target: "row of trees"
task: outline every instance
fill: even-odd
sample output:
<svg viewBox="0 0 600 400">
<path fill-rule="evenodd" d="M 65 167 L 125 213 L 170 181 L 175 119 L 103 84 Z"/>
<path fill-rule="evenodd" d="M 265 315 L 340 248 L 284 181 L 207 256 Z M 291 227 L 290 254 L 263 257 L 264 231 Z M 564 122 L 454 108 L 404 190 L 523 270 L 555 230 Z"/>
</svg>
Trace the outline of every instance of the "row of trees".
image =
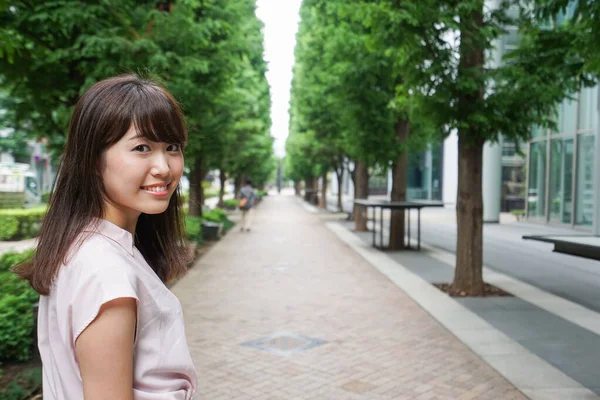
<svg viewBox="0 0 600 400">
<path fill-rule="evenodd" d="M 301 10 L 301 24 L 298 32 L 291 105 L 290 136 L 287 143 L 286 167 L 291 178 L 312 188 L 316 179 L 333 170 L 339 175 L 344 159 L 352 160 L 355 166 L 352 172 L 356 198 L 367 198 L 369 171 L 391 167 L 393 178 L 391 200 L 406 200 L 407 155 L 456 131 L 459 143 L 457 217 L 458 240 L 454 290 L 476 295 L 483 292 L 482 267 L 482 237 L 483 215 L 482 186 L 482 158 L 484 143 L 497 141 L 501 135 L 517 143 L 529 139 L 532 125 L 555 128 L 557 104 L 582 86 L 594 84 L 600 69 L 599 27 L 594 22 L 600 11 L 600 2 L 559 0 L 401 0 L 356 0 L 304 0 Z M 509 25 L 519 27 L 520 45 L 499 64 L 487 59 Z M 399 250 L 404 247 L 404 215 L 400 210 L 392 213 L 390 247 Z M 356 230 L 366 230 L 365 214 L 355 209 Z"/>
<path fill-rule="evenodd" d="M 32 1 L 16 1 L 0 0 L 0 93 L 4 94 L 0 104 L 0 127 L 11 128 L 15 138 L 47 138 L 55 155 L 59 154 L 65 142 L 69 117 L 78 97 L 92 84 L 104 78 L 126 72 L 134 72 L 160 80 L 182 104 L 189 126 L 189 141 L 186 153 L 186 171 L 191 185 L 189 211 L 191 215 L 201 215 L 203 200 L 202 182 L 210 170 L 220 170 L 221 179 L 234 178 L 239 188 L 243 176 L 251 178 L 259 184 L 266 182 L 274 169 L 273 140 L 270 134 L 270 98 L 263 52 L 262 24 L 255 15 L 255 0 L 192 0 L 166 1 L 108 0 L 100 2 L 84 2 L 76 0 Z"/>
</svg>

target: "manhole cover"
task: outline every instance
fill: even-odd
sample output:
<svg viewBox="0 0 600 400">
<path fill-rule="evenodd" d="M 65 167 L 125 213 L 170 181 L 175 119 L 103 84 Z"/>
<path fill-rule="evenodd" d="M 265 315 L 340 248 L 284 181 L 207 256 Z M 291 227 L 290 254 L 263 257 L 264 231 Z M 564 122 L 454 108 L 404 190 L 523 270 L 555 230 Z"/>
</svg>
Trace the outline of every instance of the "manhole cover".
<svg viewBox="0 0 600 400">
<path fill-rule="evenodd" d="M 287 332 L 280 332 L 272 335 L 248 342 L 242 343 L 242 346 L 251 347 L 262 350 L 281 355 L 288 355 L 307 350 L 326 343 L 324 340 L 303 336 Z"/>
</svg>

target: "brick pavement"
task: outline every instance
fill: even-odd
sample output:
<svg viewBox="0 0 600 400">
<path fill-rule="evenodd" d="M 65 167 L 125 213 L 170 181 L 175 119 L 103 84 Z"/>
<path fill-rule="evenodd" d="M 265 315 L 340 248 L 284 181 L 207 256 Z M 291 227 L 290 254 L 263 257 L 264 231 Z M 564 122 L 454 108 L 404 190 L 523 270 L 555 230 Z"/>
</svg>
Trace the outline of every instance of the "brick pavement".
<svg viewBox="0 0 600 400">
<path fill-rule="evenodd" d="M 190 347 L 199 373 L 200 385 L 197 398 L 210 400 L 283 399 L 521 399 L 526 398 L 494 370 L 482 361 L 393 284 L 327 229 L 316 215 L 306 212 L 292 196 L 273 196 L 265 199 L 256 211 L 253 230 L 248 233 L 234 229 L 193 267 L 187 276 L 172 288 L 183 304 Z"/>
</svg>

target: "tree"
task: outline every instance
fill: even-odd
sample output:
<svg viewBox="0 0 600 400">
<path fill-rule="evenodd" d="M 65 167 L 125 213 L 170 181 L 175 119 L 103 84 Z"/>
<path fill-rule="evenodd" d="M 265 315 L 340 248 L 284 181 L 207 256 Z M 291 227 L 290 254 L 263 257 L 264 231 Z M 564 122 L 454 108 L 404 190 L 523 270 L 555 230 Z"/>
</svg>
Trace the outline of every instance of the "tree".
<svg viewBox="0 0 600 400">
<path fill-rule="evenodd" d="M 0 88 L 8 92 L 7 100 L 0 105 L 6 111 L 0 118 L 1 124 L 32 138 L 47 137 L 56 152 L 62 151 L 71 110 L 81 93 L 98 80 L 129 71 L 149 75 L 165 84 L 182 105 L 189 126 L 189 138 L 186 150 L 186 163 L 191 185 L 189 213 L 200 216 L 203 199 L 202 182 L 209 168 L 220 168 L 228 145 L 232 144 L 224 133 L 232 127 L 232 121 L 223 117 L 233 115 L 235 103 L 223 101 L 230 97 L 235 83 L 239 89 L 248 91 L 259 106 L 259 112 L 245 113 L 246 120 L 256 118 L 264 139 L 248 141 L 249 146 L 259 146 L 260 160 L 257 176 L 274 167 L 269 162 L 271 149 L 268 135 L 270 98 L 264 74 L 266 68 L 262 59 L 262 35 L 259 22 L 254 14 L 254 0 L 183 0 L 179 2 L 131 1 L 106 1 L 101 4 L 83 3 L 72 0 L 59 0 L 50 2 L 11 1 L 0 4 L 0 37 L 10 39 L 0 43 Z M 235 79 L 247 75 L 248 65 L 253 70 L 251 79 Z"/>
<path fill-rule="evenodd" d="M 453 291 L 476 295 L 483 293 L 484 287 L 482 276 L 482 242 L 483 211 L 481 174 L 483 146 L 488 141 L 497 141 L 501 135 L 515 142 L 529 138 L 532 125 L 552 126 L 555 107 L 572 84 L 563 78 L 565 70 L 558 68 L 537 69 L 534 75 L 528 68 L 527 55 L 520 51 L 506 57 L 511 61 L 495 67 L 485 60 L 486 53 L 493 49 L 496 39 L 504 33 L 504 27 L 518 22 L 510 17 L 511 12 L 519 3 L 515 1 L 501 1 L 496 8 L 484 8 L 484 0 L 467 0 L 463 1 L 437 1 L 419 2 L 418 6 L 427 8 L 418 23 L 423 27 L 421 35 L 422 41 L 429 50 L 430 56 L 420 62 L 422 78 L 417 77 L 413 83 L 419 92 L 429 94 L 422 99 L 433 117 L 446 128 L 445 134 L 456 129 L 459 140 L 459 175 L 457 205 L 457 255 Z M 417 2 L 405 2 L 404 7 L 416 7 Z M 548 54 L 552 54 L 552 44 L 548 43 Z"/>
</svg>

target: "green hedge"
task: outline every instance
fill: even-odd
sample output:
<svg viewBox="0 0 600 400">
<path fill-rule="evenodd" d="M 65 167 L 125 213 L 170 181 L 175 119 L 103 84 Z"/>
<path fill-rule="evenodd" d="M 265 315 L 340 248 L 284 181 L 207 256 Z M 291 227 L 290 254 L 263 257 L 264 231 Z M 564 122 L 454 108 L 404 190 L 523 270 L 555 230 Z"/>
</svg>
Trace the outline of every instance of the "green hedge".
<svg viewBox="0 0 600 400">
<path fill-rule="evenodd" d="M 219 196 L 219 191 L 218 189 L 208 188 L 209 189 L 204 189 L 204 194 L 205 198 L 208 198 L 215 197 Z"/>
<path fill-rule="evenodd" d="M 223 207 L 226 209 L 231 209 L 233 210 L 237 208 L 238 206 L 238 201 L 234 199 L 228 199 L 223 201 Z"/>
<path fill-rule="evenodd" d="M 51 196 L 51 192 L 43 192 L 41 196 L 41 201 L 46 204 L 50 203 L 49 202 L 50 196 Z"/>
<path fill-rule="evenodd" d="M 0 241 L 29 239 L 37 237 L 40 231 L 42 221 L 46 211 L 46 206 L 27 209 L 4 209 L 0 210 Z"/>
<path fill-rule="evenodd" d="M 198 217 L 186 216 L 185 218 L 186 238 L 190 241 L 194 241 L 199 244 L 203 242 L 203 238 L 201 228 L 202 218 Z"/>
<path fill-rule="evenodd" d="M 24 207 L 25 203 L 25 196 L 24 192 L 0 192 L 0 209 L 9 209 L 20 208 Z"/>
<path fill-rule="evenodd" d="M 0 354 L 2 359 L 24 361 L 30 358 L 33 344 L 34 323 L 33 306 L 39 299 L 39 295 L 30 287 L 29 283 L 8 270 L 13 265 L 24 260 L 33 254 L 31 249 L 20 253 L 8 253 L 0 257 L 0 296 Z"/>
<path fill-rule="evenodd" d="M 21 252 L 11 251 L 5 253 L 0 256 L 0 273 L 9 272 L 10 268 L 15 265 L 31 257 L 36 249 L 30 249 Z"/>
<path fill-rule="evenodd" d="M 203 214 L 203 218 L 208 221 L 215 222 L 223 224 L 223 232 L 226 232 L 234 226 L 234 223 L 228 219 L 227 213 L 223 210 L 219 208 L 216 208 L 212 210 Z"/>
</svg>

